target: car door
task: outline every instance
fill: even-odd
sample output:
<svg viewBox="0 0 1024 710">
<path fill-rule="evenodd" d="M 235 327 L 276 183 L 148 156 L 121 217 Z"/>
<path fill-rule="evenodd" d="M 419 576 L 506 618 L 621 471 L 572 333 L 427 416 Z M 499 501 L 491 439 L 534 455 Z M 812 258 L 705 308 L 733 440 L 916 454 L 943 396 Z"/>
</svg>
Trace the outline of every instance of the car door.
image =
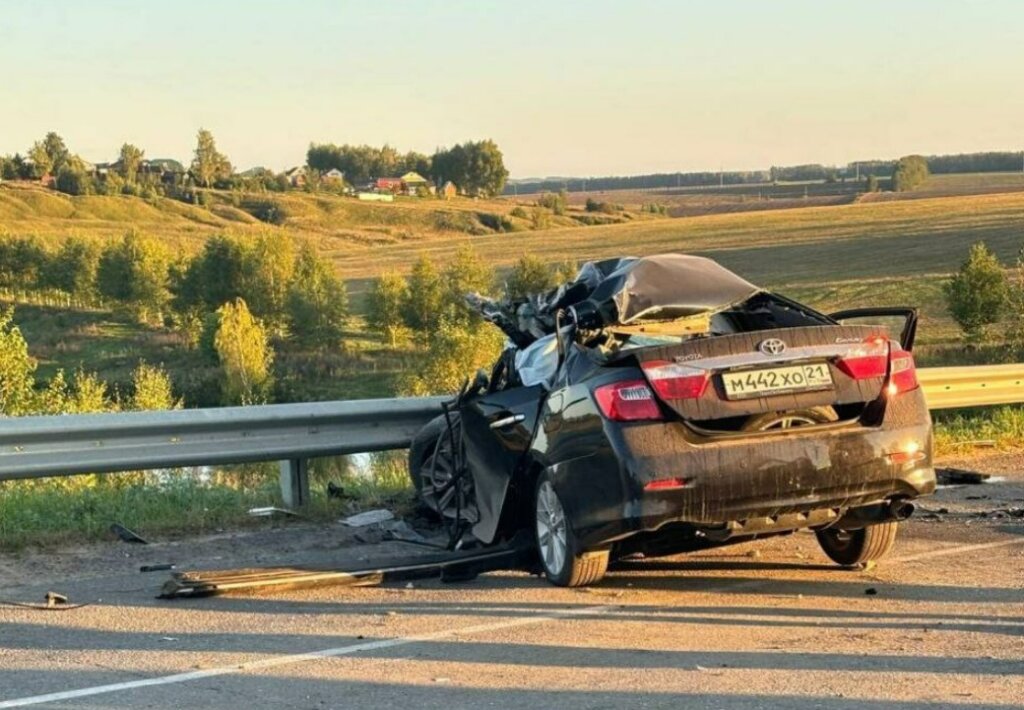
<svg viewBox="0 0 1024 710">
<path fill-rule="evenodd" d="M 473 535 L 485 542 L 491 542 L 494 537 L 510 480 L 531 444 L 545 390 L 540 384 L 529 387 L 518 387 L 502 391 L 482 394 L 464 403 L 460 409 L 467 466 L 473 478 L 480 518 L 473 529 Z"/>
<path fill-rule="evenodd" d="M 861 308 L 845 310 L 829 314 L 830 318 L 843 325 L 880 325 L 889 328 L 892 334 L 900 333 L 898 339 L 902 347 L 909 352 L 913 349 L 918 320 L 918 309 L 910 307 L 882 307 L 880 308 Z"/>
</svg>

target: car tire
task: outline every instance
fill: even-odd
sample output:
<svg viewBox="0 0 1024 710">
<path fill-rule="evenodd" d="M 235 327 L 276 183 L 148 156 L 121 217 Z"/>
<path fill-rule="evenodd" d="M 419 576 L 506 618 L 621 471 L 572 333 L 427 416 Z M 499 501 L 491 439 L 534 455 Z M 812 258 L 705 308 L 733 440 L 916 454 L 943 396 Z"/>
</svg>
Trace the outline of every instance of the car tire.
<svg viewBox="0 0 1024 710">
<path fill-rule="evenodd" d="M 535 539 L 540 566 L 549 582 L 557 586 L 568 587 L 579 587 L 591 585 L 600 581 L 606 574 L 610 556 L 610 550 L 581 551 L 560 499 L 549 476 L 545 473 L 539 477 L 534 495 L 535 527 Z"/>
<path fill-rule="evenodd" d="M 448 420 L 442 415 L 432 420 L 418 432 L 411 443 L 409 451 L 409 474 L 418 499 L 427 513 L 435 518 L 453 520 L 457 514 L 468 523 L 475 523 L 478 519 L 471 476 L 464 475 L 461 485 L 463 499 L 460 505 L 455 499 L 455 492 L 450 488 L 444 492 L 445 485 L 455 473 L 456 459 L 463 460 L 464 455 L 453 456 L 448 429 Z M 461 446 L 461 423 L 458 413 L 449 414 L 452 425 L 456 446 Z"/>
<path fill-rule="evenodd" d="M 847 531 L 836 528 L 828 528 L 816 531 L 816 535 L 821 548 L 830 559 L 840 565 L 850 567 L 878 561 L 887 555 L 894 548 L 899 522 L 892 521 L 868 526 L 861 529 Z"/>
</svg>

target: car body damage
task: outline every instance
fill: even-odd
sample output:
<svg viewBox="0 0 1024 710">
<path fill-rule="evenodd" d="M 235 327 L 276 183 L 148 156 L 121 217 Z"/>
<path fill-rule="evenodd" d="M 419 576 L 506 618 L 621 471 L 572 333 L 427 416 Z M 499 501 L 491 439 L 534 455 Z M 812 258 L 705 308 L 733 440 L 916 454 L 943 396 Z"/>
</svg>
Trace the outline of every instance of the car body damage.
<svg viewBox="0 0 1024 710">
<path fill-rule="evenodd" d="M 488 545 L 507 540 L 524 529 L 534 530 L 541 569 L 556 584 L 589 584 L 602 577 L 609 561 L 626 554 L 668 554 L 812 528 L 827 554 L 842 565 L 874 561 L 892 546 L 898 521 L 913 512 L 909 501 L 934 490 L 931 424 L 910 353 L 917 321 L 914 309 L 863 309 L 829 316 L 755 286 L 707 258 L 670 254 L 587 263 L 571 283 L 514 301 L 468 297 L 473 305 L 508 336 L 508 345 L 490 373 L 481 373 L 460 394 L 446 413 L 417 436 L 410 452 L 410 472 L 424 503 L 450 525 L 452 539 Z"/>
</svg>

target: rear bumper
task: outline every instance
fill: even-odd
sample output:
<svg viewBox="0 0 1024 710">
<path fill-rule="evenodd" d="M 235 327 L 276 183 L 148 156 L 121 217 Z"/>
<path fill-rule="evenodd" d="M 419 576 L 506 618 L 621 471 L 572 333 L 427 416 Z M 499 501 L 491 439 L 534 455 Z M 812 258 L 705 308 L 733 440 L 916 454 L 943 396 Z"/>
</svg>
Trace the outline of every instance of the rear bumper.
<svg viewBox="0 0 1024 710">
<path fill-rule="evenodd" d="M 801 514 L 828 509 L 847 509 L 898 497 L 911 499 L 934 492 L 935 476 L 931 461 L 931 425 L 925 412 L 924 421 L 909 425 L 868 428 L 857 425 L 803 433 L 734 437 L 713 441 L 695 442 L 691 432 L 681 423 L 647 423 L 620 427 L 611 437 L 622 485 L 616 506 L 611 496 L 585 496 L 572 512 L 574 528 L 586 547 L 598 546 L 641 532 L 655 531 L 669 523 L 687 523 L 704 528 L 737 521 L 777 517 L 801 521 Z M 646 492 L 644 486 L 654 480 L 684 478 L 684 488 Z M 914 445 L 925 455 L 919 461 L 896 463 L 888 455 Z M 593 469 L 600 464 L 576 461 L 574 467 Z"/>
</svg>

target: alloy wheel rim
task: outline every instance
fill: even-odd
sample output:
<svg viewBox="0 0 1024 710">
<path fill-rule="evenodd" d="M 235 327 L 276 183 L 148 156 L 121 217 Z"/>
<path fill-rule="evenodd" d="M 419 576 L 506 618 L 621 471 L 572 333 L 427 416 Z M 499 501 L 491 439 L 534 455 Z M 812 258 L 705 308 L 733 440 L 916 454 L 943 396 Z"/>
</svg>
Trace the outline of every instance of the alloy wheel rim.
<svg viewBox="0 0 1024 710">
<path fill-rule="evenodd" d="M 545 480 L 538 489 L 536 513 L 537 538 L 540 555 L 545 568 L 551 574 L 558 575 L 565 565 L 567 554 L 567 523 L 563 507 L 551 483 Z"/>
<path fill-rule="evenodd" d="M 467 475 L 454 485 L 452 480 L 455 475 L 451 445 L 446 433 L 437 442 L 432 453 L 425 461 L 421 469 L 422 487 L 422 498 L 430 509 L 447 519 L 455 519 L 457 515 L 468 522 L 475 523 L 477 518 L 471 477 Z M 462 495 L 461 505 L 459 499 Z"/>
<path fill-rule="evenodd" d="M 812 425 L 818 423 L 808 417 L 797 415 L 785 415 L 771 422 L 761 429 L 765 431 L 781 429 L 788 429 L 803 426 Z"/>
</svg>

